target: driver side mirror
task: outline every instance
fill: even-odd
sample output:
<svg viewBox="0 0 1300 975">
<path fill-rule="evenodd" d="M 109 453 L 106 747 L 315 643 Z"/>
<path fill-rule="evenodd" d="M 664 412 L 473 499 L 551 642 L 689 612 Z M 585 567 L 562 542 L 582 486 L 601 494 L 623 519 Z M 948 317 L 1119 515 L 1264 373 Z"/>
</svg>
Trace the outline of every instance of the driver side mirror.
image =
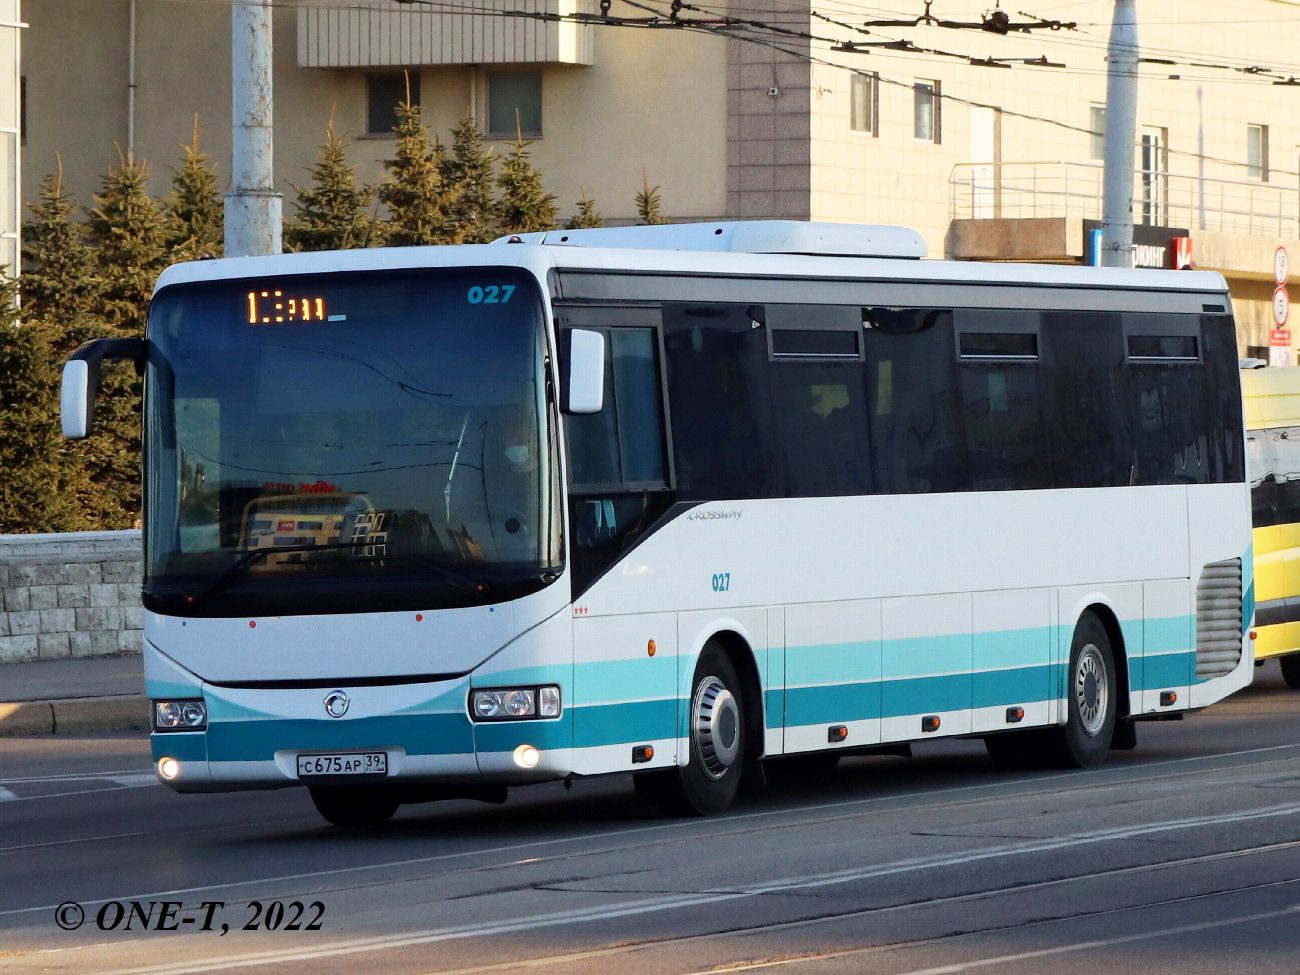
<svg viewBox="0 0 1300 975">
<path fill-rule="evenodd" d="M 137 373 L 142 373 L 147 353 L 147 345 L 144 339 L 132 338 L 101 338 L 84 343 L 75 350 L 63 369 L 60 401 L 62 434 L 67 439 L 85 439 L 93 429 L 94 402 L 98 387 L 100 366 L 104 359 L 129 359 L 135 364 Z"/>
<path fill-rule="evenodd" d="M 603 407 L 603 397 L 605 382 L 605 336 L 599 332 L 580 329 L 571 329 L 566 332 L 568 348 L 564 361 L 567 365 L 563 384 L 565 401 L 562 405 L 564 412 L 575 414 L 592 414 L 600 412 Z"/>
</svg>

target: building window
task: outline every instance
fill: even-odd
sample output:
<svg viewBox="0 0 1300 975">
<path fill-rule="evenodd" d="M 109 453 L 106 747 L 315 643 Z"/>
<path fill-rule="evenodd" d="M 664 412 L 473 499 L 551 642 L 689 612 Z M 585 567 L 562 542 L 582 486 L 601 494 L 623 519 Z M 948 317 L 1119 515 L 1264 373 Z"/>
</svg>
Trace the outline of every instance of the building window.
<svg viewBox="0 0 1300 975">
<path fill-rule="evenodd" d="M 1105 156 L 1105 135 L 1106 109 L 1104 105 L 1094 104 L 1090 106 L 1089 115 L 1090 141 L 1090 158 L 1096 160 L 1103 160 Z"/>
<path fill-rule="evenodd" d="M 418 73 L 399 72 L 367 73 L 367 134 L 372 135 L 391 135 L 397 124 L 396 106 L 407 101 L 409 76 L 409 97 L 413 105 L 420 105 L 420 79 Z"/>
<path fill-rule="evenodd" d="M 494 74 L 488 75 L 488 136 L 496 138 L 514 138 L 517 134 L 536 137 L 542 135 L 542 78 L 540 72 Z"/>
<path fill-rule="evenodd" d="M 941 143 L 940 92 L 940 83 L 935 80 L 914 83 L 914 134 L 916 139 L 936 143 Z"/>
<path fill-rule="evenodd" d="M 1247 175 L 1250 180 L 1268 181 L 1268 126 L 1262 125 L 1247 125 Z"/>
<path fill-rule="evenodd" d="M 878 103 L 879 75 L 874 73 L 851 72 L 851 129 L 856 132 L 878 135 Z"/>
</svg>

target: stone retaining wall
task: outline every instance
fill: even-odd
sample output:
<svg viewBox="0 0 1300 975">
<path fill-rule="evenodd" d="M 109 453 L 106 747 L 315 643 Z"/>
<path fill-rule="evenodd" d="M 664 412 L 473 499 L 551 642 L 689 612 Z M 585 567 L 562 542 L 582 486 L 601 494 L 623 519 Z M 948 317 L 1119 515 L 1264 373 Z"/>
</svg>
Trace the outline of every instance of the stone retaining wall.
<svg viewBox="0 0 1300 975">
<path fill-rule="evenodd" d="M 143 611 L 140 603 L 141 539 L 139 530 L 35 535 L 0 535 L 0 663 L 72 657 L 106 656 L 142 652 Z"/>
</svg>

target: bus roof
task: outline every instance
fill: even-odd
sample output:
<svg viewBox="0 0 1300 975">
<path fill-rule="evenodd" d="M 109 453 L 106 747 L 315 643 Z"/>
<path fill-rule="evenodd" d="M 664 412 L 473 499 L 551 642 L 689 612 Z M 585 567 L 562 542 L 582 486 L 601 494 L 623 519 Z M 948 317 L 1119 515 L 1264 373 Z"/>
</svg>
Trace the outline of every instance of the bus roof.
<svg viewBox="0 0 1300 975">
<path fill-rule="evenodd" d="M 389 248 L 385 247 L 207 260 L 174 265 L 163 272 L 154 289 L 182 283 L 269 276 L 411 268 L 509 266 L 528 269 L 544 282 L 550 270 L 675 274 L 936 283 L 1214 293 L 1227 298 L 1226 282 L 1218 272 L 1115 269 L 1049 264 L 973 262 L 917 259 L 918 236 L 901 228 L 866 227 L 856 236 L 843 229 L 849 225 L 767 221 L 752 221 L 544 232 L 501 239 L 491 244 Z M 894 249 L 895 257 L 805 253 L 792 250 L 736 250 L 740 247 L 767 248 L 813 246 L 828 250 Z M 673 242 L 703 249 L 686 249 L 662 246 Z"/>
</svg>

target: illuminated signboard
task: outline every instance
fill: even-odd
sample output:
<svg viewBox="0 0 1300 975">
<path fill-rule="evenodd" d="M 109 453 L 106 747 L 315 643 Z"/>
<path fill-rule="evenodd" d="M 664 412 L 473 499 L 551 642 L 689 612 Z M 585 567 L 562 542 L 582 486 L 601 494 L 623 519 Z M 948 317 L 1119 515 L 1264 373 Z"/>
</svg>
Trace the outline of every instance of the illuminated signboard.
<svg viewBox="0 0 1300 975">
<path fill-rule="evenodd" d="M 345 320 L 345 316 L 327 314 L 326 298 L 316 295 L 290 294 L 281 289 L 269 288 L 265 290 L 247 291 L 247 306 L 248 324 L 270 324 L 301 323 Z"/>
</svg>

